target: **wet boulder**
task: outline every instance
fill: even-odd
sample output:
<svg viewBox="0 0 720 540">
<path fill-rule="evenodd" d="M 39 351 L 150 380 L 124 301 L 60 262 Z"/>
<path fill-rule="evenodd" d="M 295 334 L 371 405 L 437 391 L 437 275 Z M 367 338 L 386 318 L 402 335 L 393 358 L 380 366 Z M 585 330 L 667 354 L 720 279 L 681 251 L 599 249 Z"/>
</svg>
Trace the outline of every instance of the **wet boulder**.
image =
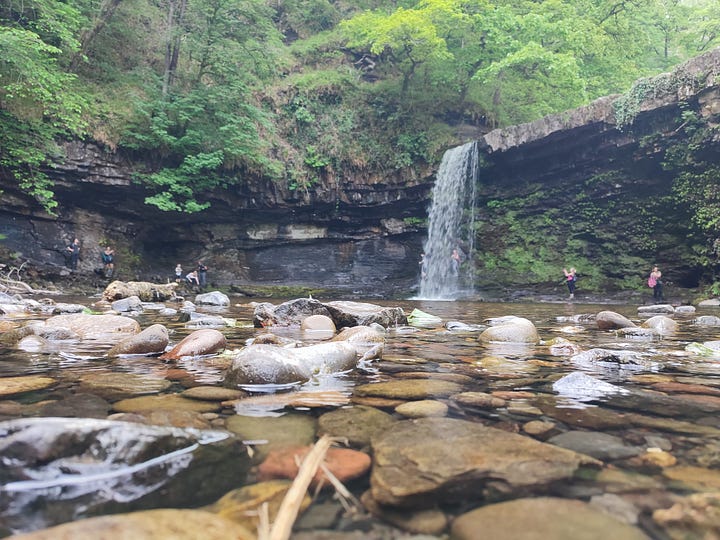
<svg viewBox="0 0 720 540">
<path fill-rule="evenodd" d="M 236 354 L 222 384 L 234 388 L 241 385 L 275 384 L 284 385 L 308 381 L 315 374 L 327 374 L 345 371 L 354 368 L 358 362 L 356 349 L 352 344 L 341 342 L 332 342 L 297 348 L 285 348 L 266 344 L 250 345 Z"/>
<path fill-rule="evenodd" d="M 193 506 L 210 502 L 243 483 L 249 466 L 249 459 L 241 441 L 229 432 L 173 428 L 96 419 L 34 418 L 13 420 L 0 423 L 0 453 L 6 458 L 0 495 L 4 525 L 13 532 L 23 532 L 79 519 L 100 513 L 116 513 L 139 506 L 147 508 Z"/>
<path fill-rule="evenodd" d="M 601 311 L 596 315 L 595 319 L 598 329 L 605 330 L 623 328 L 636 326 L 634 323 L 622 315 L 612 311 Z"/>
<path fill-rule="evenodd" d="M 669 317 L 662 315 L 657 315 L 646 320 L 642 325 L 643 328 L 652 329 L 660 335 L 666 335 L 676 333 L 679 327 L 678 323 Z"/>
<path fill-rule="evenodd" d="M 226 306 L 230 306 L 230 301 L 229 297 L 225 294 L 219 291 L 214 291 L 210 292 L 196 295 L 195 299 L 195 303 L 199 305 Z"/>
<path fill-rule="evenodd" d="M 190 357 L 207 355 L 216 353 L 224 350 L 227 344 L 226 338 L 220 331 L 213 329 L 201 329 L 193 332 L 182 340 L 169 351 L 161 356 L 160 359 L 165 360 L 177 360 L 183 357 Z"/>
<path fill-rule="evenodd" d="M 107 286 L 103 293 L 103 299 L 110 301 L 136 296 L 142 301 L 147 302 L 163 301 L 175 298 L 175 290 L 178 285 L 177 283 L 159 284 L 148 282 L 131 282 L 114 281 Z"/>
<path fill-rule="evenodd" d="M 140 333 L 122 340 L 118 343 L 108 352 L 108 356 L 112 357 L 121 355 L 138 354 L 156 354 L 164 352 L 169 342 L 169 336 L 167 328 L 159 324 L 154 324 L 144 330 Z"/>
<path fill-rule="evenodd" d="M 490 321 L 492 325 L 481 333 L 478 338 L 481 342 L 522 343 L 538 343 L 539 337 L 535 325 L 529 320 L 524 318 L 511 316 L 498 320 Z"/>
<path fill-rule="evenodd" d="M 323 304 L 316 300 L 311 298 L 302 298 L 289 301 L 276 306 L 269 303 L 260 303 L 255 306 L 253 317 L 253 322 L 254 326 L 259 328 L 273 326 L 300 326 L 304 319 L 313 315 L 324 315 L 330 317 L 330 312 Z"/>
<path fill-rule="evenodd" d="M 142 302 L 138 296 L 133 295 L 129 297 L 120 299 L 112 302 L 111 306 L 114 311 L 119 312 L 139 312 L 143 311 L 143 307 Z"/>
<path fill-rule="evenodd" d="M 338 328 L 357 326 L 367 326 L 376 323 L 386 328 L 393 326 L 408 324 L 408 320 L 402 308 L 398 307 L 386 307 L 368 303 L 348 301 L 335 301 L 324 304 L 333 320 Z"/>
</svg>

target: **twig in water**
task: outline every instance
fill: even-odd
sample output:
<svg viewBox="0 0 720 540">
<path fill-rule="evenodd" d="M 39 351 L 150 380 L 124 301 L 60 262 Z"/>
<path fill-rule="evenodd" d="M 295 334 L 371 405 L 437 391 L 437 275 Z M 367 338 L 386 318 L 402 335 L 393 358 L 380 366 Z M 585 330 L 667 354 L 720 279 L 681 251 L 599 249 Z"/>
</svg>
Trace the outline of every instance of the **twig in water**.
<svg viewBox="0 0 720 540">
<path fill-rule="evenodd" d="M 304 459 L 296 477 L 282 502 L 270 531 L 269 540 L 288 540 L 292 531 L 292 527 L 297 516 L 304 497 L 313 478 L 320 467 L 328 450 L 333 443 L 333 439 L 324 434 L 317 442 Z"/>
</svg>

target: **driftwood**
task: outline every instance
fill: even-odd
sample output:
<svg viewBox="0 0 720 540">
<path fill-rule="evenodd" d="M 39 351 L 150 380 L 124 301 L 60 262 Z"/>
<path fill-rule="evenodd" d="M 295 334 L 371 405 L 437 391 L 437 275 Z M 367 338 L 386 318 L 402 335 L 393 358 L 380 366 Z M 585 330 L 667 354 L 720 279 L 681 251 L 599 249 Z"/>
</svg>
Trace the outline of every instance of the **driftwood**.
<svg viewBox="0 0 720 540">
<path fill-rule="evenodd" d="M 9 268 L 5 265 L 0 265 L 0 292 L 11 294 L 58 294 L 58 291 L 53 291 L 41 289 L 35 289 L 23 282 L 20 274 L 26 263 L 22 263 L 19 267 L 11 267 Z M 12 278 L 14 273 L 17 278 Z"/>
</svg>

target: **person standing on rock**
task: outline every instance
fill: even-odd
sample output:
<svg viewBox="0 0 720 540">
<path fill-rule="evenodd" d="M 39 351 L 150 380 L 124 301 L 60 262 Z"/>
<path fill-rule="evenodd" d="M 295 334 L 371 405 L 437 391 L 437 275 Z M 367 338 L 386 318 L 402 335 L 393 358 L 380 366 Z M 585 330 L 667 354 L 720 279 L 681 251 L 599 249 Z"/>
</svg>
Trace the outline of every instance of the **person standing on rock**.
<svg viewBox="0 0 720 540">
<path fill-rule="evenodd" d="M 656 302 L 663 302 L 663 293 L 662 274 L 658 267 L 659 266 L 654 266 L 649 276 L 648 281 L 648 286 L 653 289 L 653 300 Z"/>
<path fill-rule="evenodd" d="M 205 288 L 207 281 L 207 272 L 208 268 L 201 259 L 197 264 L 197 268 L 196 269 L 200 288 L 203 289 Z"/>
<path fill-rule="evenodd" d="M 174 273 L 175 277 L 175 281 L 178 283 L 182 282 L 183 278 L 183 271 L 182 267 L 180 263 L 178 263 L 175 268 Z"/>
<path fill-rule="evenodd" d="M 106 246 L 105 249 L 101 255 L 101 258 L 104 265 L 103 272 L 105 277 L 108 278 L 112 277 L 114 270 L 114 250 L 110 246 Z"/>
<path fill-rule="evenodd" d="M 73 242 L 67 246 L 66 250 L 69 254 L 68 262 L 70 270 L 71 269 L 76 271 L 80 253 L 80 243 L 78 239 L 74 238 Z"/>
<path fill-rule="evenodd" d="M 569 271 L 565 268 L 562 269 L 566 278 L 566 281 L 569 292 L 569 299 L 573 299 L 576 286 L 577 277 L 575 268 L 571 267 Z"/>
</svg>

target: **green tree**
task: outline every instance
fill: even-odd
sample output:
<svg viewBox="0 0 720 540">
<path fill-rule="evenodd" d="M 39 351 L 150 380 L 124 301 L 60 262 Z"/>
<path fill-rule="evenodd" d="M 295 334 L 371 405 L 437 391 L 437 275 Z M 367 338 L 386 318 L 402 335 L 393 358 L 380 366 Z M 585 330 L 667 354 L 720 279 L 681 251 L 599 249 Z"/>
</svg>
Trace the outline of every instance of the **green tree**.
<svg viewBox="0 0 720 540">
<path fill-rule="evenodd" d="M 69 5 L 57 2 L 30 1 L 4 4 L 0 9 L 0 130 L 0 167 L 16 181 L 21 189 L 33 197 L 50 213 L 57 206 L 51 182 L 43 170 L 51 160 L 57 159 L 63 154 L 58 142 L 61 138 L 82 136 L 85 129 L 86 100 L 76 86 L 76 78 L 62 69 L 61 64 L 68 61 L 73 53 L 78 50 L 79 43 L 74 37 L 82 21 L 79 12 Z"/>
</svg>

